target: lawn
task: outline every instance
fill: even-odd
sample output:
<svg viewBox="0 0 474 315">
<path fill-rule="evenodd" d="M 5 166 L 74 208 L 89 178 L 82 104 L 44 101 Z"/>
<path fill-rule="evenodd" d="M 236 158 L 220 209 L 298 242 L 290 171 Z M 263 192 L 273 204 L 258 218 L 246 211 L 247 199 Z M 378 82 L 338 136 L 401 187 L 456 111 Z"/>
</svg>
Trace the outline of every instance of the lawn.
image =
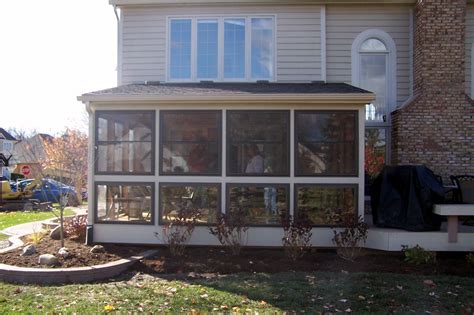
<svg viewBox="0 0 474 315">
<path fill-rule="evenodd" d="M 24 223 L 44 220 L 55 217 L 55 213 L 59 214 L 59 210 L 55 210 L 51 211 L 18 211 L 4 212 L 0 212 L 0 231 L 8 227 Z M 74 215 L 74 212 L 70 209 L 66 207 L 64 214 L 66 216 Z"/>
<path fill-rule="evenodd" d="M 144 274 L 130 274 L 122 279 L 104 283 L 57 286 L 42 286 L 0 284 L 0 314 L 33 313 L 92 313 L 109 312 L 184 313 L 195 314 L 213 312 L 225 312 L 255 314 L 260 313 L 281 313 L 285 311 L 303 313 L 414 313 L 471 313 L 474 308 L 474 279 L 448 276 L 423 276 L 374 273 L 319 272 L 313 273 L 290 272 L 275 274 L 237 274 L 226 276 L 208 275 L 205 279 L 201 278 L 192 280 L 167 280 Z"/>
</svg>

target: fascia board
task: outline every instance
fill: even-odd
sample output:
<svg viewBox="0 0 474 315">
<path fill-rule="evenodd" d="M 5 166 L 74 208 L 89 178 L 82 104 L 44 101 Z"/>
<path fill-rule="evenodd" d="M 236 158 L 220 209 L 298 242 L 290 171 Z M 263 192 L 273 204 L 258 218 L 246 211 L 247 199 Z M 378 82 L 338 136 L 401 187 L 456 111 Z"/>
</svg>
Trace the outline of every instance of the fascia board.
<svg viewBox="0 0 474 315">
<path fill-rule="evenodd" d="M 148 5 L 227 5 L 235 5 L 250 4 L 254 5 L 275 4 L 308 5 L 315 4 L 415 4 L 417 0 L 296 0 L 292 1 L 284 0 L 109 0 L 110 5 L 125 6 Z M 471 3 L 471 0 L 467 1 Z"/>
<path fill-rule="evenodd" d="M 161 103 L 174 104 L 200 105 L 205 104 L 275 104 L 293 103 L 304 104 L 341 104 L 364 105 L 371 102 L 376 96 L 372 93 L 366 93 L 324 94 L 292 94 L 291 95 L 279 94 L 249 95 L 236 95 L 202 96 L 197 95 L 189 96 L 171 96 L 149 95 L 83 95 L 76 98 L 80 101 L 85 103 L 90 102 L 99 102 L 103 104 L 138 103 L 149 104 L 157 104 Z"/>
</svg>

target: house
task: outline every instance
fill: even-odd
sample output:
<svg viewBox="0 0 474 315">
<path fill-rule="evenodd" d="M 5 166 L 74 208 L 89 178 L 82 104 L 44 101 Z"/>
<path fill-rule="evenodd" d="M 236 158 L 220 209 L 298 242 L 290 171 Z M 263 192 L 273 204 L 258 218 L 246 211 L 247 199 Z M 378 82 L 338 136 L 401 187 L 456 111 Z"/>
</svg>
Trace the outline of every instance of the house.
<svg viewBox="0 0 474 315">
<path fill-rule="evenodd" d="M 7 131 L 3 128 L 0 128 L 0 153 L 1 153 L 8 157 L 11 153 L 12 153 L 14 144 L 17 142 L 17 139 L 14 137 Z"/>
<path fill-rule="evenodd" d="M 2 155 L 0 161 L 0 176 L 5 176 L 3 177 L 9 178 L 11 173 L 10 164 L 11 157 L 13 149 L 14 144 L 16 143 L 17 139 L 14 137 L 7 131 L 3 128 L 0 128 L 0 154 Z"/>
<path fill-rule="evenodd" d="M 26 165 L 28 169 L 28 174 L 24 174 L 26 178 L 38 178 L 47 177 L 59 180 L 60 181 L 69 184 L 71 173 L 69 170 L 64 170 L 45 166 L 45 162 L 47 158 L 45 148 L 47 144 L 51 144 L 54 139 L 54 137 L 48 134 L 42 133 L 38 133 L 30 137 L 23 139 L 15 144 L 13 152 L 14 156 L 15 172 L 21 174 Z"/>
<path fill-rule="evenodd" d="M 243 210 L 251 224 L 247 245 L 260 246 L 280 246 L 282 234 L 278 221 L 280 214 L 307 213 L 314 225 L 313 242 L 314 246 L 331 246 L 332 226 L 338 226 L 341 214 L 364 215 L 364 144 L 386 164 L 425 164 L 443 177 L 460 173 L 474 173 L 473 108 L 474 82 L 471 78 L 471 58 L 474 45 L 474 6 L 463 1 L 416 0 L 359 1 L 325 0 L 212 0 L 109 0 L 118 14 L 118 87 L 84 94 L 78 98 L 86 105 L 90 119 L 90 162 L 89 179 L 90 203 L 89 209 L 90 241 L 155 244 L 164 242 L 153 234 L 162 231 L 163 224 L 174 218 L 180 209 L 198 208 L 203 214 L 191 240 L 194 245 L 218 244 L 206 227 L 215 222 L 216 213 Z M 474 235 L 461 234 L 457 244 L 448 244 L 445 233 L 418 234 L 371 229 L 366 247 L 399 251 L 401 244 L 419 244 L 434 250 L 474 250 Z"/>
</svg>

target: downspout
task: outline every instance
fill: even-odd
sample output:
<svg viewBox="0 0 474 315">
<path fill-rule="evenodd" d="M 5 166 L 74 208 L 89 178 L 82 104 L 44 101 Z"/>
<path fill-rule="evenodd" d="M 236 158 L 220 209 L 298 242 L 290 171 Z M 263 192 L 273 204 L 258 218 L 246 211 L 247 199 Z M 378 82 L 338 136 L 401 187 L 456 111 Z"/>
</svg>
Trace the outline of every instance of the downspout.
<svg viewBox="0 0 474 315">
<path fill-rule="evenodd" d="M 119 86 L 121 85 L 122 69 L 121 63 L 122 57 L 122 49 L 121 51 L 122 43 L 122 39 L 121 22 L 120 17 L 117 11 L 117 5 L 113 5 L 114 11 L 115 16 L 117 21 L 117 85 Z"/>
</svg>

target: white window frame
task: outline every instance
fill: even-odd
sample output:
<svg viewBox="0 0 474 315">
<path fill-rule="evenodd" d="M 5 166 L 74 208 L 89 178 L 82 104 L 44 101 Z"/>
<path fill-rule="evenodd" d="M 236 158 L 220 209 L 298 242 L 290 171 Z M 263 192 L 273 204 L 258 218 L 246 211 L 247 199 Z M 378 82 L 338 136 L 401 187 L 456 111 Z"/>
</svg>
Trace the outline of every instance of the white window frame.
<svg viewBox="0 0 474 315">
<path fill-rule="evenodd" d="M 254 82 L 262 80 L 267 80 L 270 82 L 276 82 L 277 74 L 277 22 L 277 16 L 274 14 L 260 14 L 256 15 L 203 15 L 181 16 L 168 16 L 166 24 L 166 82 L 198 82 L 203 81 L 226 82 Z M 273 21 L 273 70 L 272 77 L 267 79 L 261 78 L 252 79 L 251 70 L 251 19 L 255 18 L 271 18 Z M 224 19 L 245 19 L 245 74 L 244 78 L 224 78 Z M 197 78 L 197 21 L 202 19 L 217 20 L 218 24 L 218 75 L 215 79 L 209 78 Z M 182 20 L 187 19 L 191 20 L 191 77 L 188 79 L 171 79 L 171 55 L 170 51 L 171 47 L 170 42 L 171 29 L 170 24 L 172 20 Z"/>
</svg>

